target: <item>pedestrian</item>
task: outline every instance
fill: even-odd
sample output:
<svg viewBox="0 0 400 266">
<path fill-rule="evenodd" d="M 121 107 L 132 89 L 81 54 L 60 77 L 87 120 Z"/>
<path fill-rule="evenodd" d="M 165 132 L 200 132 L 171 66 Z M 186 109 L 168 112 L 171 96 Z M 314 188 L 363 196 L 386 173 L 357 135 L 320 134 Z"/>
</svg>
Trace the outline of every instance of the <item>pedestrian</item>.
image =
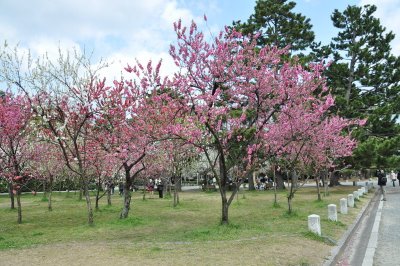
<svg viewBox="0 0 400 266">
<path fill-rule="evenodd" d="M 390 177 L 392 181 L 393 185 L 394 188 L 395 186 L 395 182 L 397 178 L 397 177 L 393 170 L 392 170 L 390 174 Z"/>
<path fill-rule="evenodd" d="M 115 186 L 113 182 L 111 181 L 110 187 L 111 189 L 111 195 L 113 195 L 114 194 L 114 190 Z"/>
<path fill-rule="evenodd" d="M 384 188 L 384 186 L 386 186 L 387 181 L 387 177 L 385 175 L 384 170 L 380 170 L 377 172 L 378 180 L 378 186 L 379 184 L 381 194 L 383 198 L 383 199 L 381 200 L 386 201 L 386 192 Z"/>
<path fill-rule="evenodd" d="M 399 181 L 399 187 L 400 185 L 400 170 L 398 170 L 397 173 L 397 178 Z"/>
<path fill-rule="evenodd" d="M 157 190 L 159 194 L 159 198 L 163 198 L 163 184 L 161 179 L 159 178 L 158 177 L 155 181 L 156 187 L 157 185 Z"/>
<path fill-rule="evenodd" d="M 124 187 L 124 184 L 121 182 L 119 182 L 119 187 L 118 185 L 119 191 L 119 195 L 122 196 Z"/>
<path fill-rule="evenodd" d="M 150 198 L 152 198 L 154 191 L 155 186 L 154 182 L 152 178 L 149 178 L 149 180 L 147 184 L 146 189 L 149 193 L 150 194 Z"/>
</svg>

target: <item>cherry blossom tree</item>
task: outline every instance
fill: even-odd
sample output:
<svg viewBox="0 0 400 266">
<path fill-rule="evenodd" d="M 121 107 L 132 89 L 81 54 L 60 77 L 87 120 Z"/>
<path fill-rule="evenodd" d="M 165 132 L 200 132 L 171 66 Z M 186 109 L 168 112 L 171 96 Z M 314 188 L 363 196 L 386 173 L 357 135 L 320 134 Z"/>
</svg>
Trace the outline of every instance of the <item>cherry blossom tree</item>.
<svg viewBox="0 0 400 266">
<path fill-rule="evenodd" d="M 0 80 L 5 81 L 10 88 L 24 92 L 28 99 L 34 115 L 35 126 L 41 129 L 39 138 L 45 138 L 50 142 L 57 145 L 67 168 L 79 178 L 85 197 L 88 215 L 88 224 L 93 225 L 93 211 L 89 191 L 90 177 L 87 170 L 89 163 L 87 149 L 87 143 L 92 132 L 93 121 L 96 113 L 99 112 L 99 102 L 100 98 L 108 88 L 105 84 L 105 80 L 99 80 L 98 72 L 108 65 L 102 61 L 95 65 L 91 63 L 90 58 L 87 54 L 76 51 L 63 53 L 60 49 L 58 59 L 52 60 L 46 56 L 34 60 L 28 55 L 26 59 L 16 48 L 9 53 L 6 46 L 0 55 L 1 61 Z"/>
<path fill-rule="evenodd" d="M 356 147 L 356 143 L 349 134 L 344 134 L 344 130 L 357 125 L 362 124 L 363 121 L 342 119 L 340 117 L 329 115 L 329 109 L 335 104 L 331 94 L 325 96 L 319 95 L 309 97 L 295 106 L 291 105 L 284 106 L 275 119 L 280 123 L 275 123 L 269 126 L 269 130 L 265 132 L 264 138 L 269 140 L 265 144 L 268 153 L 281 163 L 281 167 L 285 169 L 289 174 L 288 183 L 290 180 L 291 184 L 288 193 L 288 201 L 289 213 L 292 213 L 292 200 L 296 192 L 301 186 L 298 185 L 298 175 L 311 170 L 315 172 L 332 167 L 334 163 L 334 159 L 340 157 L 350 156 L 352 151 Z M 326 92 L 327 90 L 322 80 L 316 80 L 318 86 L 322 87 L 322 92 Z"/>
<path fill-rule="evenodd" d="M 157 140 L 156 136 L 159 127 L 166 122 L 160 123 L 162 111 L 154 107 L 152 99 L 157 89 L 162 88 L 162 81 L 159 75 L 160 61 L 155 68 L 150 61 L 145 69 L 138 61 L 134 68 L 127 66 L 125 70 L 135 76 L 128 80 L 114 81 L 114 85 L 110 87 L 108 91 L 102 95 L 102 99 L 99 103 L 101 111 L 96 118 L 95 127 L 96 133 L 95 138 L 101 148 L 115 158 L 116 162 L 120 165 L 124 174 L 124 183 L 123 194 L 124 198 L 122 210 L 120 214 L 120 218 L 127 218 L 129 214 L 131 199 L 131 188 L 135 180 L 146 167 L 144 160 L 147 154 L 152 152 L 157 146 L 153 145 Z"/>
<path fill-rule="evenodd" d="M 228 223 L 228 209 L 243 180 L 260 162 L 257 155 L 262 151 L 265 155 L 267 145 L 282 147 L 282 143 L 270 142 L 273 127 L 282 127 L 286 129 L 288 125 L 280 114 L 288 110 L 292 112 L 300 112 L 305 104 L 315 104 L 314 109 L 323 108 L 325 101 L 313 100 L 324 96 L 318 92 L 324 81 L 321 76 L 322 65 L 309 66 L 307 71 L 299 65 L 280 62 L 280 56 L 287 51 L 269 47 L 258 48 L 255 39 L 250 39 L 227 28 L 211 41 L 206 41 L 203 33 L 197 29 L 197 25 L 193 22 L 188 29 L 178 21 L 174 25 L 177 36 L 177 44 L 171 46 L 170 53 L 180 70 L 174 76 L 169 86 L 177 90 L 177 94 L 182 96 L 174 101 L 180 104 L 184 122 L 170 126 L 171 134 L 192 144 L 205 154 L 211 169 L 218 182 L 222 205 L 221 224 Z M 226 188 L 230 179 L 229 172 L 234 167 L 236 172 L 234 190 L 229 194 Z"/>
<path fill-rule="evenodd" d="M 34 150 L 30 142 L 31 134 L 31 127 L 30 123 L 31 119 L 31 107 L 26 97 L 19 95 L 6 94 L 5 97 L 0 98 L 0 143 L 1 171 L 0 176 L 7 178 L 9 184 L 11 203 L 11 207 L 13 207 L 13 198 L 16 194 L 18 215 L 17 223 L 22 223 L 21 191 L 26 182 L 33 178 L 30 171 L 29 163 L 32 159 L 34 152 Z"/>
<path fill-rule="evenodd" d="M 34 145 L 35 154 L 30 164 L 32 171 L 31 169 L 33 175 L 38 177 L 40 176 L 43 183 L 43 197 L 48 199 L 48 210 L 52 212 L 52 194 L 55 181 L 60 178 L 65 169 L 65 165 L 61 154 L 59 151 L 58 146 L 47 142 L 38 140 Z"/>
</svg>

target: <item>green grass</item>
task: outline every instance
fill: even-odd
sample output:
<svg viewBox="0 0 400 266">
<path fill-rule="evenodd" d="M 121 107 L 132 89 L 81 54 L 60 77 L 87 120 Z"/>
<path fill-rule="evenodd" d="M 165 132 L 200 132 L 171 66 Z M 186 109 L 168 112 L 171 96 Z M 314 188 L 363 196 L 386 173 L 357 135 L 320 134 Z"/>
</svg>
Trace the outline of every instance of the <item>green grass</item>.
<svg viewBox="0 0 400 266">
<path fill-rule="evenodd" d="M 87 226 L 86 202 L 77 200 L 77 196 L 72 193 L 53 193 L 53 211 L 48 211 L 46 202 L 40 194 L 36 196 L 26 194 L 22 196 L 22 224 L 17 224 L 17 211 L 9 209 L 9 197 L 0 195 L 0 250 L 19 249 L 33 246 L 77 242 L 88 242 L 98 243 L 103 242 L 156 243 L 146 251 L 151 254 L 162 253 L 168 243 L 192 243 L 200 250 L 208 252 L 217 245 L 231 241 L 238 242 L 252 240 L 255 247 L 259 245 L 258 241 L 268 240 L 269 249 L 283 250 L 282 259 L 288 259 L 286 252 L 292 249 L 296 252 L 301 252 L 302 244 L 315 246 L 328 252 L 334 242 L 338 240 L 372 194 L 369 194 L 358 202 L 358 208 L 350 208 L 347 216 L 339 214 L 339 223 L 327 220 L 327 205 L 331 203 L 339 204 L 340 199 L 355 189 L 351 187 L 330 188 L 330 196 L 318 201 L 315 189 L 303 188 L 297 192 L 293 201 L 293 212 L 289 214 L 287 210 L 287 193 L 283 191 L 278 193 L 278 203 L 274 205 L 274 196 L 272 191 L 247 191 L 234 200 L 229 210 L 230 225 L 220 225 L 220 210 L 221 206 L 219 193 L 180 192 L 180 204 L 175 209 L 171 198 L 160 199 L 155 196 L 143 201 L 141 192 L 134 193 L 128 219 L 118 219 L 123 199 L 117 195 L 112 196 L 112 206 L 106 206 L 106 199 L 102 199 L 99 210 L 94 212 L 94 226 Z M 308 232 L 307 219 L 309 214 L 317 214 L 321 216 L 323 236 L 319 237 Z M 308 257 L 293 258 L 289 257 L 288 263 L 300 264 L 312 262 Z M 291 247 L 291 243 L 297 242 L 299 246 Z M 321 251 L 321 259 L 325 252 Z"/>
</svg>

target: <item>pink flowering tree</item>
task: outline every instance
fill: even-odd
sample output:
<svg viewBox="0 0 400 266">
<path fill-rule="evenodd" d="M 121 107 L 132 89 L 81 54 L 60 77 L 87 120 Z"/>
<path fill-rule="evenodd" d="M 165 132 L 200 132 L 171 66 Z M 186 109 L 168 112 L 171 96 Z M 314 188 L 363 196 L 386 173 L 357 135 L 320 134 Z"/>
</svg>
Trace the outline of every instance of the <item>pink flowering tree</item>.
<svg viewBox="0 0 400 266">
<path fill-rule="evenodd" d="M 174 102 L 180 104 L 181 113 L 184 118 L 181 122 L 170 127 L 171 136 L 176 136 L 197 147 L 206 157 L 210 168 L 218 183 L 222 206 L 221 224 L 228 224 L 228 209 L 244 178 L 260 164 L 259 153 L 267 157 L 271 155 L 267 147 L 272 151 L 289 145 L 271 141 L 282 133 L 277 130 L 273 131 L 274 127 L 288 129 L 289 125 L 285 119 L 284 113 L 290 111 L 300 115 L 305 106 L 314 103 L 313 109 L 325 109 L 326 100 L 317 100 L 324 96 L 319 93 L 324 81 L 321 76 L 321 65 L 310 66 L 310 70 L 304 69 L 299 65 L 280 62 L 281 55 L 286 51 L 269 47 L 257 48 L 255 39 L 249 39 L 234 31 L 227 29 L 208 43 L 204 35 L 193 22 L 189 28 L 183 27 L 180 21 L 174 24 L 177 37 L 177 44 L 171 46 L 170 53 L 180 70 L 174 76 L 169 86 L 177 91 L 178 97 Z M 227 189 L 229 181 L 234 181 L 234 190 L 230 194 Z M 301 132 L 299 138 L 309 138 Z"/>
<path fill-rule="evenodd" d="M 0 176 L 7 179 L 9 183 L 10 196 L 11 200 L 11 206 L 13 209 L 14 201 L 14 194 L 17 200 L 18 219 L 18 223 L 22 223 L 21 191 L 26 182 L 35 177 L 31 175 L 29 166 L 33 156 L 34 150 L 30 142 L 32 137 L 31 132 L 32 128 L 30 124 L 31 118 L 31 107 L 27 98 L 19 95 L 6 94 L 4 97 L 0 98 L 0 153 L 1 171 Z"/>
<path fill-rule="evenodd" d="M 161 136 L 160 129 L 167 121 L 163 119 L 164 115 L 171 113 L 161 99 L 166 96 L 158 95 L 158 91 L 162 91 L 164 87 L 165 79 L 161 79 L 159 73 L 161 61 L 154 67 L 150 61 L 145 68 L 137 61 L 134 67 L 127 66 L 125 70 L 132 75 L 132 79 L 127 79 L 119 81 L 114 81 L 114 85 L 110 87 L 107 93 L 103 94 L 99 106 L 103 109 L 96 118 L 96 140 L 102 149 L 115 158 L 121 168 L 124 178 L 123 197 L 124 195 L 123 207 L 120 214 L 120 218 L 127 218 L 129 214 L 131 202 L 131 188 L 135 180 L 146 168 L 145 157 L 157 150 L 157 142 Z"/>
<path fill-rule="evenodd" d="M 102 61 L 95 65 L 91 63 L 90 57 L 77 51 L 62 53 L 60 49 L 57 60 L 52 60 L 45 56 L 35 60 L 28 55 L 27 59 L 16 48 L 10 52 L 6 46 L 1 54 L 0 75 L 0 80 L 5 81 L 13 89 L 24 92 L 32 109 L 39 138 L 45 139 L 49 142 L 57 145 L 68 170 L 78 177 L 85 197 L 88 216 L 88 224 L 93 225 L 93 210 L 89 193 L 89 187 L 90 177 L 87 170 L 89 165 L 87 145 L 88 141 L 91 137 L 95 116 L 99 111 L 99 100 L 108 88 L 105 84 L 105 80 L 99 80 L 98 73 L 102 69 L 108 66 Z"/>
<path fill-rule="evenodd" d="M 276 117 L 277 123 L 271 124 L 263 137 L 269 142 L 265 142 L 267 153 L 271 155 L 276 160 L 281 162 L 281 168 L 285 169 L 289 174 L 289 179 L 291 183 L 288 193 L 288 201 L 289 213 L 292 213 L 292 200 L 297 190 L 301 187 L 298 183 L 298 176 L 301 174 L 309 174 L 309 171 L 316 172 L 330 168 L 334 165 L 334 159 L 342 157 L 349 156 L 356 145 L 356 143 L 349 134 L 343 132 L 351 126 L 359 125 L 361 121 L 352 121 L 329 115 L 329 108 L 334 105 L 334 101 L 330 94 L 325 95 L 327 96 L 318 95 L 306 97 L 303 102 L 292 105 L 285 105 Z M 327 91 L 322 79 L 313 81 L 321 88 L 323 93 Z"/>
<path fill-rule="evenodd" d="M 58 146 L 47 142 L 38 140 L 38 142 L 34 144 L 34 156 L 31 162 L 32 175 L 40 177 L 40 175 L 43 185 L 43 197 L 47 198 L 48 204 L 48 210 L 51 211 L 53 210 L 52 203 L 52 194 L 55 181 L 61 178 L 64 171 L 65 167 L 64 161 L 62 155 L 59 151 Z"/>
</svg>

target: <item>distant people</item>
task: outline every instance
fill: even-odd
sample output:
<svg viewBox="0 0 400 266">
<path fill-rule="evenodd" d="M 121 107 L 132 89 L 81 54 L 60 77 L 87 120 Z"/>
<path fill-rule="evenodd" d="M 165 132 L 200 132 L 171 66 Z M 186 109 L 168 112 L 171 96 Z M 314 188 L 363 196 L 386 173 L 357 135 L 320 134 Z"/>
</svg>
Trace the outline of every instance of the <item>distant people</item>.
<svg viewBox="0 0 400 266">
<path fill-rule="evenodd" d="M 163 184 L 161 179 L 159 178 L 158 177 L 155 181 L 155 185 L 157 186 L 157 190 L 159 194 L 159 198 L 163 198 Z"/>
<path fill-rule="evenodd" d="M 154 179 L 150 178 L 147 184 L 146 189 L 149 193 L 151 197 L 152 197 L 152 196 L 154 193 L 154 189 L 155 185 L 153 180 Z"/>
<path fill-rule="evenodd" d="M 124 188 L 124 186 L 122 182 L 120 182 L 118 187 L 119 189 L 119 195 L 122 196 Z"/>
<path fill-rule="evenodd" d="M 112 196 L 114 194 L 114 190 L 115 186 L 113 182 L 111 182 L 110 187 Z"/>
<path fill-rule="evenodd" d="M 398 170 L 397 173 L 397 178 L 399 181 L 399 187 L 400 185 L 400 170 Z"/>
<path fill-rule="evenodd" d="M 397 179 L 397 177 L 396 173 L 394 173 L 393 169 L 390 174 L 390 177 L 392 181 L 393 185 L 393 187 L 395 187 L 395 183 Z"/>
<path fill-rule="evenodd" d="M 383 199 L 381 200 L 386 201 L 386 192 L 384 188 L 384 186 L 386 186 L 387 181 L 387 177 L 385 175 L 384 170 L 378 170 L 377 172 L 378 182 L 378 186 L 379 184 L 381 194 L 383 198 Z"/>
</svg>

